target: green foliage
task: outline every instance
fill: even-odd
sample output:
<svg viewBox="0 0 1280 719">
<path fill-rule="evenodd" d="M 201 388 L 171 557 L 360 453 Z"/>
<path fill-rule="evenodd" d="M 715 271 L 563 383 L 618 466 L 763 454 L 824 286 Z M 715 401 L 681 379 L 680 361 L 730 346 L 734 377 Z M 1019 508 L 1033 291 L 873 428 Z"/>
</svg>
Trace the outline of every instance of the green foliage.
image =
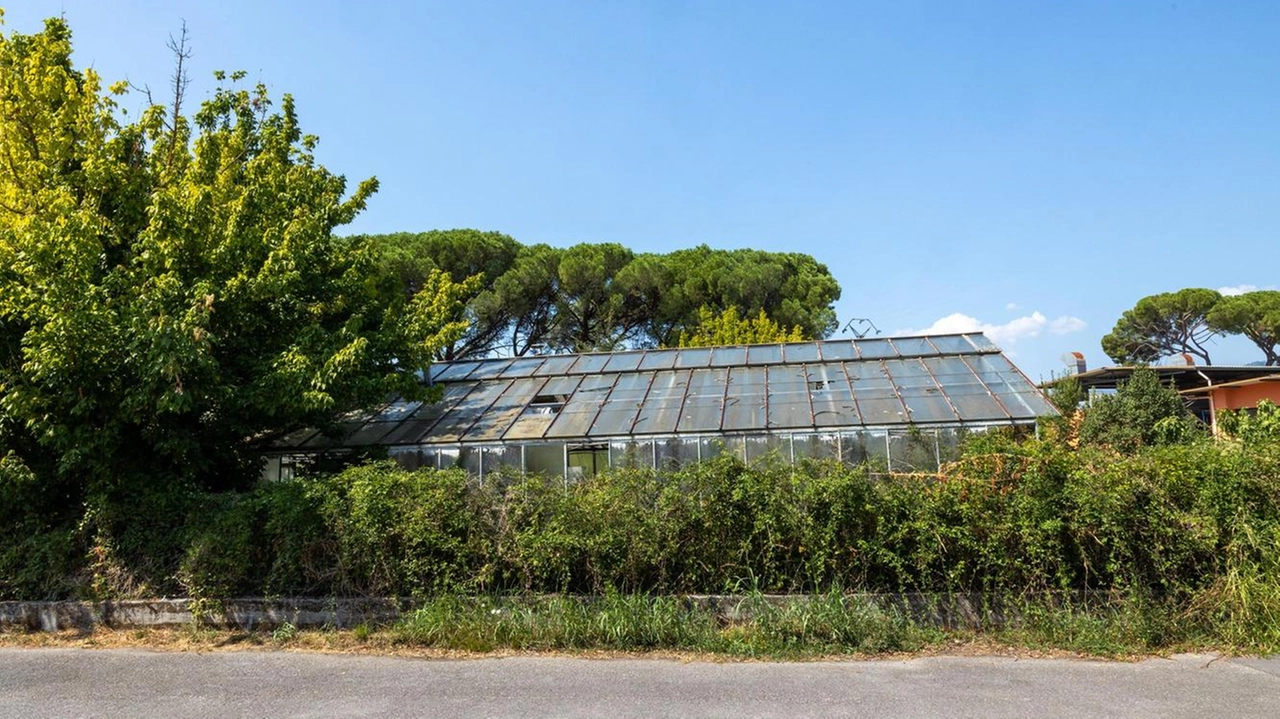
<svg viewBox="0 0 1280 719">
<path fill-rule="evenodd" d="M 1253 410 L 1223 410 L 1218 412 L 1216 418 L 1219 430 L 1227 436 L 1239 439 L 1246 443 L 1256 445 L 1280 443 L 1280 407 L 1269 400 L 1261 400 Z"/>
<path fill-rule="evenodd" d="M 256 446 L 300 425 L 326 425 L 341 411 L 366 405 L 391 393 L 422 394 L 415 374 L 465 327 L 458 317 L 467 290 L 440 273 L 428 274 L 413 300 L 373 279 L 374 254 L 363 243 L 335 239 L 332 232 L 360 212 L 377 183 L 370 179 L 348 194 L 346 181 L 315 162 L 316 138 L 301 131 L 292 98 L 285 94 L 275 111 L 264 87 L 240 88 L 235 73 L 189 119 L 177 108 L 152 107 L 128 123 L 116 106 L 123 84 L 104 92 L 94 71 L 72 69 L 70 31 L 62 20 L 50 19 L 41 33 L 0 37 L 0 239 L 0 449 L 15 454 L 69 505 L 126 506 L 158 482 L 218 488 L 241 486 L 256 475 Z M 105 536 L 121 512 L 108 508 L 89 534 Z"/>
<path fill-rule="evenodd" d="M 730 307 L 718 314 L 703 306 L 699 311 L 698 325 L 681 333 L 678 347 L 699 347 L 803 341 L 804 337 L 798 325 L 788 330 L 768 317 L 763 310 L 751 319 L 741 317 L 737 307 Z"/>
<path fill-rule="evenodd" d="M 472 275 L 484 278 L 468 298 L 467 313 L 471 328 L 461 339 L 440 350 L 439 359 L 459 359 L 501 349 L 520 356 L 536 349 L 559 351 L 609 350 L 629 346 L 671 346 L 720 313 L 739 312 L 741 317 L 766 317 L 767 322 L 790 331 L 765 332 L 765 321 L 751 320 L 757 336 L 808 339 L 827 337 L 836 327 L 833 304 L 841 290 L 826 268 L 807 255 L 746 250 L 715 250 L 704 246 L 663 255 L 637 254 L 615 243 L 581 244 L 562 249 L 543 245 L 521 246 L 507 236 L 466 229 L 415 234 L 402 233 L 364 238 L 380 250 L 379 271 L 412 294 L 426 271 L 443 268 L 457 283 Z"/>
<path fill-rule="evenodd" d="M 1132 309 L 1125 311 L 1111 332 L 1102 338 L 1102 348 L 1111 359 L 1121 364 L 1150 363 L 1167 356 L 1183 353 L 1200 358 L 1205 364 L 1212 364 L 1205 343 L 1218 332 L 1206 318 L 1222 298 L 1218 292 L 1209 289 L 1189 288 L 1174 292 L 1157 294 L 1142 298 Z"/>
<path fill-rule="evenodd" d="M 1193 441 L 1206 435 L 1203 426 L 1190 415 L 1177 391 L 1161 384 L 1158 374 L 1153 370 L 1141 368 L 1134 371 L 1129 379 L 1121 384 L 1115 394 L 1097 398 L 1085 416 L 1081 429 L 1081 439 L 1088 443 L 1109 445 L 1121 451 L 1133 452 L 1137 447 L 1183 443 Z"/>
<path fill-rule="evenodd" d="M 1262 351 L 1266 365 L 1280 365 L 1280 291 L 1265 290 L 1245 293 L 1240 295 L 1221 298 L 1208 313 L 1206 318 L 1210 326 L 1220 333 L 1244 335 Z"/>
<path fill-rule="evenodd" d="M 1048 393 L 1050 401 L 1063 417 L 1069 417 L 1075 413 L 1087 398 L 1087 393 L 1075 375 L 1068 375 L 1055 381 L 1050 388 Z"/>
<path fill-rule="evenodd" d="M 514 239 L 500 233 L 463 229 L 418 233 L 400 233 L 351 238 L 354 243 L 367 242 L 377 253 L 378 273 L 402 288 L 407 298 L 423 290 L 433 271 L 445 272 L 453 283 L 462 285 L 472 278 L 480 280 L 467 285 L 466 310 L 467 330 L 460 337 L 438 349 L 436 359 L 451 361 L 471 356 L 481 356 L 501 348 L 514 320 L 512 299 L 524 299 L 503 296 L 494 286 L 496 280 L 511 271 L 522 248 Z"/>
<path fill-rule="evenodd" d="M 930 635 L 895 613 L 885 611 L 835 591 L 778 606 L 756 592 L 751 594 L 733 611 L 739 618 L 726 624 L 713 608 L 670 597 L 611 593 L 592 599 L 563 597 L 501 598 L 479 601 L 446 595 L 434 599 L 389 630 L 394 643 L 471 651 L 491 651 L 499 647 L 523 650 L 567 650 L 608 649 L 629 651 L 655 649 L 702 651 L 753 657 L 807 657 L 841 653 L 870 653 L 919 648 Z"/>
</svg>

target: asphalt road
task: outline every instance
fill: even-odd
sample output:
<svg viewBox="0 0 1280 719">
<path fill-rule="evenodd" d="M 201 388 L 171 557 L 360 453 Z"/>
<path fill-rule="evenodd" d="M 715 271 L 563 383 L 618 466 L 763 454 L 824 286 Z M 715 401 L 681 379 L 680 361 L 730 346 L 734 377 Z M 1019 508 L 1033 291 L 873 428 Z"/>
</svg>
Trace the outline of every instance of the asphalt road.
<svg viewBox="0 0 1280 719">
<path fill-rule="evenodd" d="M 686 663 L 653 659 L 510 658 L 451 661 L 274 652 L 161 653 L 135 650 L 0 649 L 0 717 L 526 717 L 784 717 L 835 716 L 902 717 L 1275 717 L 1280 716 L 1280 659 L 1223 659 L 1193 655 L 1131 663 L 955 657 L 821 663 Z"/>
</svg>

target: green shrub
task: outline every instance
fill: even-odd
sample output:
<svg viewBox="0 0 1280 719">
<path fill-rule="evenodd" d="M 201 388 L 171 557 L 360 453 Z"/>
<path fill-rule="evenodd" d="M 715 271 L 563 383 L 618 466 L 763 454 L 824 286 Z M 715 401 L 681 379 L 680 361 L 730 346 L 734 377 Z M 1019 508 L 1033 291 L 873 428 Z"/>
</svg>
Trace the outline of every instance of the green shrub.
<svg viewBox="0 0 1280 719">
<path fill-rule="evenodd" d="M 1081 439 L 1088 443 L 1110 446 L 1120 451 L 1132 453 L 1140 447 L 1187 443 L 1206 436 L 1205 428 L 1189 414 L 1182 399 L 1174 389 L 1163 385 L 1155 371 L 1148 368 L 1140 368 L 1135 370 L 1127 381 L 1121 382 L 1116 393 L 1096 399 L 1085 415 L 1081 430 Z"/>
<path fill-rule="evenodd" d="M 1219 430 L 1229 437 L 1237 438 L 1250 445 L 1263 445 L 1280 443 L 1280 407 L 1269 400 L 1261 400 L 1252 411 L 1244 410 L 1222 410 L 1217 413 L 1217 422 Z"/>
</svg>

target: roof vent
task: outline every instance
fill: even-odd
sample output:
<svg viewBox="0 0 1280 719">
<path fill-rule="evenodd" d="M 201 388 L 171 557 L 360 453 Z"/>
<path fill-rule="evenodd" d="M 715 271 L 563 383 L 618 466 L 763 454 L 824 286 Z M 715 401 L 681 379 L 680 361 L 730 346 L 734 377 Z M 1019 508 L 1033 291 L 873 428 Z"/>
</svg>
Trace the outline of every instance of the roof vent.
<svg viewBox="0 0 1280 719">
<path fill-rule="evenodd" d="M 1087 369 L 1085 357 L 1080 351 L 1071 351 L 1062 356 L 1063 361 L 1067 366 L 1069 371 L 1073 370 L 1075 374 L 1081 374 L 1085 373 Z"/>
</svg>

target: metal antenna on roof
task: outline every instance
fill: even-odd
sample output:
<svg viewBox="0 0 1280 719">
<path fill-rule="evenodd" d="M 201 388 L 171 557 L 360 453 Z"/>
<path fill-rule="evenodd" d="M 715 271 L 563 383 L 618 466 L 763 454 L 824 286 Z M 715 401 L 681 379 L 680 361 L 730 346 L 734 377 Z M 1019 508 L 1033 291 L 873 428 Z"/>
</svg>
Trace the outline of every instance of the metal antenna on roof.
<svg viewBox="0 0 1280 719">
<path fill-rule="evenodd" d="M 876 335 L 881 335 L 881 330 L 868 318 L 852 318 L 844 327 L 842 331 L 845 333 L 852 333 L 856 339 L 860 339 L 865 338 L 873 329 Z"/>
</svg>

